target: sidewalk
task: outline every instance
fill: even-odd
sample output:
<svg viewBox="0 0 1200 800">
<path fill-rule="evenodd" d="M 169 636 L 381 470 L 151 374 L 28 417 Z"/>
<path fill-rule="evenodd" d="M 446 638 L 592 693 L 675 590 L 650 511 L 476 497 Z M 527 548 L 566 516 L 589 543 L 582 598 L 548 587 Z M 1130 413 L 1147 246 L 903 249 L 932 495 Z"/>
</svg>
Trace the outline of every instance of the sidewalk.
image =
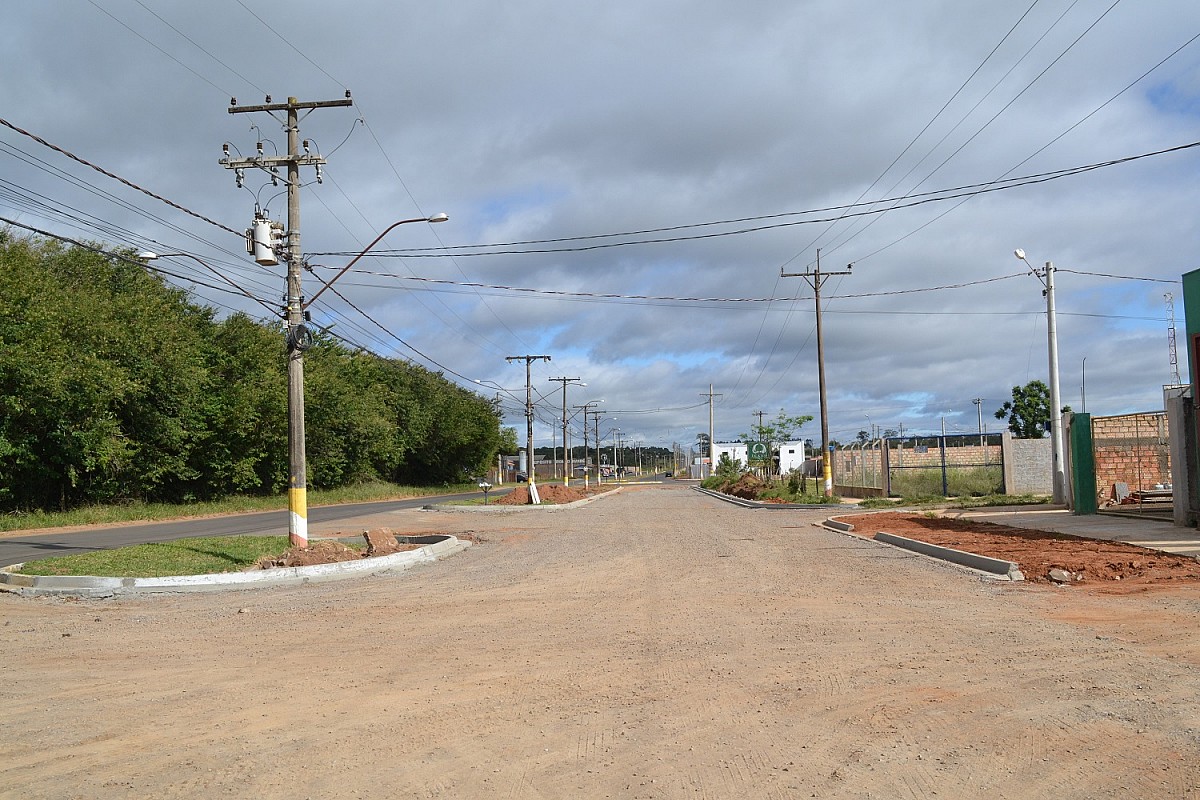
<svg viewBox="0 0 1200 800">
<path fill-rule="evenodd" d="M 1200 557 L 1200 533 L 1196 529 L 1175 527 L 1170 522 L 1100 514 L 1079 516 L 1059 507 L 1040 508 L 1026 506 L 1018 508 L 988 508 L 957 510 L 948 509 L 941 513 L 945 517 L 989 522 L 1016 527 L 1042 530 L 1101 540 L 1121 542 L 1181 555 Z"/>
</svg>

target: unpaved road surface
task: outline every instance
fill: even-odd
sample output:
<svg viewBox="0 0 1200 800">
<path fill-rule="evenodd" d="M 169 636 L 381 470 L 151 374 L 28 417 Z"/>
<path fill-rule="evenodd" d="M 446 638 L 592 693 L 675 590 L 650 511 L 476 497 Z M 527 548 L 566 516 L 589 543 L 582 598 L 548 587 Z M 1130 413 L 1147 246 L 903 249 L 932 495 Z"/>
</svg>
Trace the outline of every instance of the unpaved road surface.
<svg viewBox="0 0 1200 800">
<path fill-rule="evenodd" d="M 1200 589 L 1194 586 L 1114 596 L 1046 586 L 988 583 L 949 566 L 853 537 L 813 528 L 818 511 L 746 511 L 679 487 L 645 487 L 568 510 L 467 515 L 410 511 L 388 523 L 396 529 L 471 531 L 483 541 L 455 557 L 410 572 L 288 589 L 75 602 L 0 596 L 0 797 L 9 798 L 1117 798 L 1200 798 Z"/>
</svg>

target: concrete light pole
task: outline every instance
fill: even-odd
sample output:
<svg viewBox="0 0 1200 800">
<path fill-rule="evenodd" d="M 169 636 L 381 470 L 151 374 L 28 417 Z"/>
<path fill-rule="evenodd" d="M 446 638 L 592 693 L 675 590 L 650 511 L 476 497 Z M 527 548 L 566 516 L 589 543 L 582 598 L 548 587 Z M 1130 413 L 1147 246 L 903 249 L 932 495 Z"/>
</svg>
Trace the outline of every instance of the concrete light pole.
<svg viewBox="0 0 1200 800">
<path fill-rule="evenodd" d="M 510 356 L 505 359 L 510 363 L 517 361 L 524 361 L 526 365 L 526 406 L 527 428 L 527 467 L 526 471 L 528 484 L 530 488 L 531 502 L 535 504 L 540 504 L 536 491 L 533 445 L 533 422 L 534 418 L 531 382 L 531 363 L 536 360 L 552 361 L 550 355 L 525 355 L 523 356 Z"/>
<path fill-rule="evenodd" d="M 1051 443 L 1053 456 L 1052 469 L 1052 500 L 1056 505 L 1065 502 L 1065 470 L 1061 415 L 1061 408 L 1055 302 L 1054 267 L 1053 262 L 1047 261 L 1043 270 L 1039 271 L 1029 264 L 1022 249 L 1015 249 L 1014 256 L 1028 265 L 1033 274 L 1042 282 L 1047 303 L 1047 314 L 1050 405 Z"/>
<path fill-rule="evenodd" d="M 562 386 L 562 424 L 563 460 L 564 470 L 563 475 L 564 487 L 569 486 L 571 461 L 567 446 L 568 423 L 567 410 L 567 386 L 571 383 L 576 383 L 583 387 L 588 386 L 579 378 L 557 377 L 548 379 L 553 382 L 560 382 Z"/>
<path fill-rule="evenodd" d="M 603 402 L 603 399 L 590 401 L 582 405 L 573 407 L 583 411 L 584 456 L 584 470 L 585 488 L 589 488 L 589 472 L 587 466 L 587 461 L 589 457 L 588 414 L 593 413 L 597 414 L 600 412 L 590 412 L 591 407 Z"/>
</svg>

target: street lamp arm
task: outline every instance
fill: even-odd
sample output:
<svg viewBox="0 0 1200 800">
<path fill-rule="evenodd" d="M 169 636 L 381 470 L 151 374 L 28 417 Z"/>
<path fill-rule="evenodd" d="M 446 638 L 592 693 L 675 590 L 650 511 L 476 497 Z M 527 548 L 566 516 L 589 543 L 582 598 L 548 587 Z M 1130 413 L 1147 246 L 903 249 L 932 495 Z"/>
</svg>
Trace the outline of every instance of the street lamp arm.
<svg viewBox="0 0 1200 800">
<path fill-rule="evenodd" d="M 448 221 L 448 216 L 444 212 L 427 217 L 415 218 L 402 220 L 395 222 L 378 235 L 370 244 L 357 255 L 330 280 L 324 283 L 321 289 L 302 306 L 306 308 L 316 301 L 316 299 L 359 260 L 364 256 L 390 232 L 395 228 L 404 224 L 423 222 L 434 223 Z"/>
</svg>

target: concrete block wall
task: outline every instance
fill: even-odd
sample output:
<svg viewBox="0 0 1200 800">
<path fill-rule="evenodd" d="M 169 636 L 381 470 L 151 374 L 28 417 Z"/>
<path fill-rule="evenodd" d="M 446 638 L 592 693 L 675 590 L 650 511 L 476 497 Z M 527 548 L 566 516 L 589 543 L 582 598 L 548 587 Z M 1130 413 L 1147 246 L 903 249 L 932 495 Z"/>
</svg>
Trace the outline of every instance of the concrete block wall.
<svg viewBox="0 0 1200 800">
<path fill-rule="evenodd" d="M 1052 467 L 1053 455 L 1051 440 L 1047 437 L 1040 439 L 1018 439 L 1005 432 L 1006 455 L 1005 468 L 1005 490 L 1007 494 L 1025 494 L 1048 495 L 1053 493 Z"/>
<path fill-rule="evenodd" d="M 1165 412 L 1145 412 L 1109 417 L 1093 417 L 1092 432 L 1096 471 L 1097 494 L 1104 499 L 1112 499 L 1114 483 L 1126 483 L 1132 492 L 1139 489 L 1151 489 L 1157 484 L 1171 483 L 1170 449 L 1168 443 L 1168 424 Z"/>
</svg>

